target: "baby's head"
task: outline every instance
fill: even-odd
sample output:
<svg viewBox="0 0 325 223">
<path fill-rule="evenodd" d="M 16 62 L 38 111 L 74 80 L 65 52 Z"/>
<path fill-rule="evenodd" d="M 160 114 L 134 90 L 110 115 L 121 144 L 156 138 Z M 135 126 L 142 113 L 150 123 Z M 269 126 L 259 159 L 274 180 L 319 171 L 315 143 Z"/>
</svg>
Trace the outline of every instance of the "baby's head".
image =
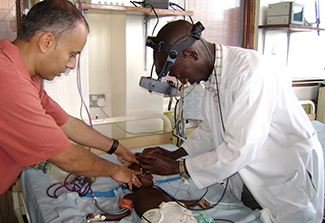
<svg viewBox="0 0 325 223">
<path fill-rule="evenodd" d="M 141 188 L 142 187 L 147 186 L 152 186 L 154 184 L 153 177 L 151 174 L 142 173 L 142 174 L 137 175 L 138 178 L 142 184 Z M 129 168 L 133 170 L 141 170 L 141 167 L 136 163 L 134 163 L 130 165 Z"/>
</svg>

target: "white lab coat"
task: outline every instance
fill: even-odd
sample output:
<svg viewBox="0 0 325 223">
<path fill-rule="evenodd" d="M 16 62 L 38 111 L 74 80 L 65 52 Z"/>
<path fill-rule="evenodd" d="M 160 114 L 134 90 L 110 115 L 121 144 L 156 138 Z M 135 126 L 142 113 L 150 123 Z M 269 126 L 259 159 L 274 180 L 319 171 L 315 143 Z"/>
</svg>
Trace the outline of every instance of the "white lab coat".
<svg viewBox="0 0 325 223">
<path fill-rule="evenodd" d="M 311 222 L 320 223 L 322 218 L 324 195 L 324 170 L 322 150 L 315 131 L 306 114 L 292 90 L 288 85 L 283 84 L 277 74 L 271 72 L 270 68 L 265 66 L 256 52 L 235 47 L 222 46 L 223 55 L 222 70 L 220 81 L 220 98 L 225 129 L 225 135 L 222 130 L 218 105 L 209 91 L 205 90 L 203 98 L 202 111 L 205 119 L 182 145 L 189 155 L 185 162 L 190 175 L 197 186 L 203 188 L 230 177 L 229 182 L 229 188 L 236 197 L 240 200 L 242 191 L 243 181 L 263 210 L 261 212 L 261 221 L 266 222 L 294 223 L 301 222 Z"/>
</svg>

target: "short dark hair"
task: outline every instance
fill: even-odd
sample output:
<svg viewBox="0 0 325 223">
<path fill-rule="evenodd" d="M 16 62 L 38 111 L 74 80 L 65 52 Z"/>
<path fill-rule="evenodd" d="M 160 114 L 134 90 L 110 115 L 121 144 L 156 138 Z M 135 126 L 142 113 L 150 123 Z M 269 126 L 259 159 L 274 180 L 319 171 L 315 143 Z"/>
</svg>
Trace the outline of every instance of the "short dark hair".
<svg viewBox="0 0 325 223">
<path fill-rule="evenodd" d="M 73 33 L 78 23 L 83 21 L 89 33 L 89 26 L 83 15 L 81 13 L 72 3 L 67 0 L 45 0 L 38 3 L 33 7 L 31 9 L 26 16 L 23 17 L 22 24 L 18 32 L 17 38 L 30 42 L 31 37 L 40 32 L 51 32 L 58 41 L 62 36 Z"/>
<path fill-rule="evenodd" d="M 180 19 L 180 20 L 173 21 L 169 22 L 163 27 L 161 28 L 156 37 L 156 41 L 161 42 L 159 41 L 164 41 L 166 44 L 173 45 L 181 38 L 190 34 L 193 27 L 193 24 L 192 24 L 185 20 Z"/>
</svg>

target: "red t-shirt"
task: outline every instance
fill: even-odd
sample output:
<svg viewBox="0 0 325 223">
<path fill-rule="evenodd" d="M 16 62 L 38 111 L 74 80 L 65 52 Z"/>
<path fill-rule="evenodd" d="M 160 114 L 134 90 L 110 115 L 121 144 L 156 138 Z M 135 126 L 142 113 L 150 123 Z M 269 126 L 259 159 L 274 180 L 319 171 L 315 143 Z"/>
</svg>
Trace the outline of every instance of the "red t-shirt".
<svg viewBox="0 0 325 223">
<path fill-rule="evenodd" d="M 64 151 L 71 145 L 70 141 L 60 128 L 68 119 L 68 114 L 52 99 L 47 94 L 42 87 L 41 83 L 37 77 L 31 78 L 18 48 L 7 39 L 0 40 L 0 177 L 1 181 L 0 186 L 0 195 L 5 193 L 20 173 L 23 168 L 48 159 Z"/>
</svg>

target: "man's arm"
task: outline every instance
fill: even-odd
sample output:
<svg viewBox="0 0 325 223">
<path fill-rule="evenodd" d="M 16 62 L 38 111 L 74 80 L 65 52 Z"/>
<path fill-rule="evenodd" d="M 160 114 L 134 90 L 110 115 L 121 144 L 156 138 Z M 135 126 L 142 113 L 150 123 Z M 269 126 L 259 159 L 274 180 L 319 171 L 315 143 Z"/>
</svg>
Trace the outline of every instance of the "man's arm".
<svg viewBox="0 0 325 223">
<path fill-rule="evenodd" d="M 65 151 L 49 159 L 50 162 L 56 165 L 62 169 L 73 174 L 80 175 L 88 177 L 95 176 L 110 176 L 120 184 L 127 183 L 131 189 L 133 184 L 139 187 L 141 184 L 137 177 L 135 175 L 142 172 L 129 169 L 123 166 L 115 164 L 99 157 L 85 149 L 81 147 L 71 144 Z"/>
<path fill-rule="evenodd" d="M 69 118 L 65 124 L 61 127 L 62 131 L 66 134 L 68 138 L 81 145 L 89 147 L 96 148 L 106 152 L 109 151 L 113 144 L 113 140 L 103 135 L 97 131 L 93 128 L 89 126 L 82 121 L 71 116 Z M 119 144 L 118 148 L 114 153 L 118 158 L 121 162 L 128 166 L 134 162 L 139 163 L 136 159 L 134 154 L 124 147 L 123 145 Z"/>
</svg>

